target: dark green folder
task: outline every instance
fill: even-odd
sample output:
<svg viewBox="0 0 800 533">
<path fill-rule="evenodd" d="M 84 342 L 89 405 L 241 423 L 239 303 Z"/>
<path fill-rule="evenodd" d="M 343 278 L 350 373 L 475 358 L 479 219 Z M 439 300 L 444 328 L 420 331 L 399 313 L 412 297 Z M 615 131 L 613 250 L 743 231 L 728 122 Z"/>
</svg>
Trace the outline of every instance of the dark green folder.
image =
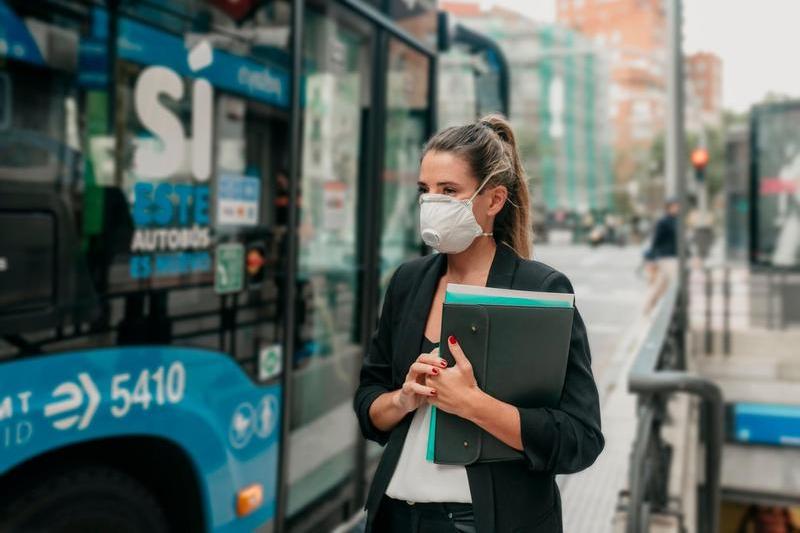
<svg viewBox="0 0 800 533">
<path fill-rule="evenodd" d="M 518 298 L 508 295 L 517 291 L 508 291 L 501 297 L 491 295 L 451 293 L 449 288 L 444 303 L 441 334 L 440 354 L 451 366 L 454 362 L 446 338 L 454 334 L 472 365 L 479 387 L 494 397 L 518 407 L 553 407 L 558 405 L 563 387 L 566 371 L 574 310 L 571 302 L 561 300 Z M 439 464 L 465 465 L 474 463 L 522 459 L 522 453 L 513 449 L 469 421 L 433 407 L 432 411 L 427 454 L 427 459 Z"/>
</svg>

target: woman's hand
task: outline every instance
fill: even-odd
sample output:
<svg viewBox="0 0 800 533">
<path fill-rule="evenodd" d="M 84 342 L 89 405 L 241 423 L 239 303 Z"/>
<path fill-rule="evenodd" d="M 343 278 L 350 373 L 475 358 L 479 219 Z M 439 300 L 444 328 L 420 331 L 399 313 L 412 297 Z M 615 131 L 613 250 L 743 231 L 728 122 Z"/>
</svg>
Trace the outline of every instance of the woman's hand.
<svg viewBox="0 0 800 533">
<path fill-rule="evenodd" d="M 407 413 L 415 410 L 427 399 L 435 397 L 438 392 L 432 387 L 425 384 L 426 378 L 438 376 L 447 366 L 447 362 L 438 356 L 439 349 L 435 348 L 432 352 L 420 355 L 410 367 L 403 385 L 393 399 L 394 405 Z"/>
<path fill-rule="evenodd" d="M 444 369 L 436 375 L 430 375 L 426 377 L 426 385 L 435 389 L 436 393 L 428 402 L 447 412 L 467 419 L 471 418 L 472 410 L 481 399 L 484 393 L 479 388 L 475 378 L 472 366 L 454 336 L 451 335 L 448 339 L 450 351 L 456 362 L 455 367 Z"/>
</svg>

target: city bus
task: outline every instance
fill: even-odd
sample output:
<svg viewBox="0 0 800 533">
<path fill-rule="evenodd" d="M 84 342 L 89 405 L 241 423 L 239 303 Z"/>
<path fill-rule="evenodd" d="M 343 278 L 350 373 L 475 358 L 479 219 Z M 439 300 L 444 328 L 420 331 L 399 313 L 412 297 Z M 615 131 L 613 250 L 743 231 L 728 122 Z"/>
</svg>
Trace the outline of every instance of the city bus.
<svg viewBox="0 0 800 533">
<path fill-rule="evenodd" d="M 317 531 L 355 512 L 361 505 L 366 474 L 380 452 L 360 440 L 350 406 L 361 356 L 377 316 L 378 296 L 396 264 L 420 252 L 414 221 L 416 154 L 431 130 L 433 51 L 422 37 L 435 35 L 435 2 L 385 2 L 382 11 L 363 2 L 306 1 L 302 16 L 302 41 L 291 40 L 292 1 L 233 2 L 205 0 L 89 2 L 0 0 L 0 494 L 0 531 Z M 292 52 L 303 54 L 302 72 L 293 71 Z M 291 142 L 293 116 L 299 126 L 299 146 Z M 298 100 L 290 99 L 293 83 L 300 87 Z"/>
</svg>

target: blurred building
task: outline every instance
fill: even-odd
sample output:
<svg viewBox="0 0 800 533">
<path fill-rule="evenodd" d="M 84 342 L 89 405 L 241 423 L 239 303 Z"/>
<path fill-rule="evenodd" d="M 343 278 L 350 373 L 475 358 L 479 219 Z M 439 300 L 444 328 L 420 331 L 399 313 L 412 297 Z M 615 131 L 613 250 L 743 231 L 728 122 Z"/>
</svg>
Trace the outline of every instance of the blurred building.
<svg viewBox="0 0 800 533">
<path fill-rule="evenodd" d="M 514 126 L 526 170 L 530 176 L 534 202 L 541 202 L 550 211 L 560 210 L 575 213 L 613 209 L 612 128 L 607 119 L 609 70 L 608 59 L 592 41 L 569 29 L 558 25 L 536 23 L 514 11 L 496 7 L 484 11 L 478 4 L 444 2 L 439 6 L 450 13 L 456 21 L 495 40 L 499 45 L 509 65 L 510 75 L 509 118 Z M 466 122 L 491 109 L 492 79 L 484 77 L 481 84 L 472 79 L 486 67 L 466 51 L 455 48 L 443 56 L 440 61 L 439 126 Z"/>
<path fill-rule="evenodd" d="M 660 169 L 655 168 L 652 147 L 662 134 L 665 124 L 667 71 L 666 66 L 667 22 L 663 0 L 557 0 L 557 21 L 587 36 L 594 38 L 597 44 L 607 49 L 610 60 L 611 78 L 609 97 L 608 119 L 613 123 L 615 154 L 614 169 L 617 191 L 635 196 L 631 201 L 640 210 L 645 209 L 642 200 L 644 191 L 663 190 L 663 179 L 659 177 Z M 618 198 L 627 198 L 627 194 L 621 194 Z"/>
<path fill-rule="evenodd" d="M 667 25 L 665 9 L 662 0 L 588 0 L 584 1 L 566 0 L 557 0 L 557 21 L 593 38 L 610 49 L 612 85 L 610 92 L 611 117 L 614 123 L 616 146 L 625 150 L 633 145 L 650 143 L 664 128 L 666 79 L 666 37 Z"/>
<path fill-rule="evenodd" d="M 720 123 L 722 116 L 722 61 L 718 55 L 708 52 L 699 52 L 686 56 L 684 63 L 685 67 L 686 129 L 690 132 L 699 132 L 703 126 L 714 126 Z"/>
</svg>

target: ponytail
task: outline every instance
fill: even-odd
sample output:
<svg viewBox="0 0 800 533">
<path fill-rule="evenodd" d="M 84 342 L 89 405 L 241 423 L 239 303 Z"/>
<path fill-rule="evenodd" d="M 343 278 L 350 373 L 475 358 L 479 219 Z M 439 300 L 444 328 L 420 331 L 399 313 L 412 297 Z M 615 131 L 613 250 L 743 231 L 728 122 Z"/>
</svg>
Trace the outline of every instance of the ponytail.
<svg viewBox="0 0 800 533">
<path fill-rule="evenodd" d="M 522 257 L 526 259 L 532 258 L 532 231 L 530 219 L 530 205 L 528 185 L 528 180 L 518 152 L 515 136 L 509 122 L 498 114 L 491 114 L 481 118 L 480 123 L 487 125 L 502 141 L 505 155 L 510 164 L 509 174 L 505 183 L 499 182 L 507 187 L 509 196 L 506 204 L 497 215 L 493 230 L 498 242 L 504 242 L 510 246 Z"/>
</svg>

